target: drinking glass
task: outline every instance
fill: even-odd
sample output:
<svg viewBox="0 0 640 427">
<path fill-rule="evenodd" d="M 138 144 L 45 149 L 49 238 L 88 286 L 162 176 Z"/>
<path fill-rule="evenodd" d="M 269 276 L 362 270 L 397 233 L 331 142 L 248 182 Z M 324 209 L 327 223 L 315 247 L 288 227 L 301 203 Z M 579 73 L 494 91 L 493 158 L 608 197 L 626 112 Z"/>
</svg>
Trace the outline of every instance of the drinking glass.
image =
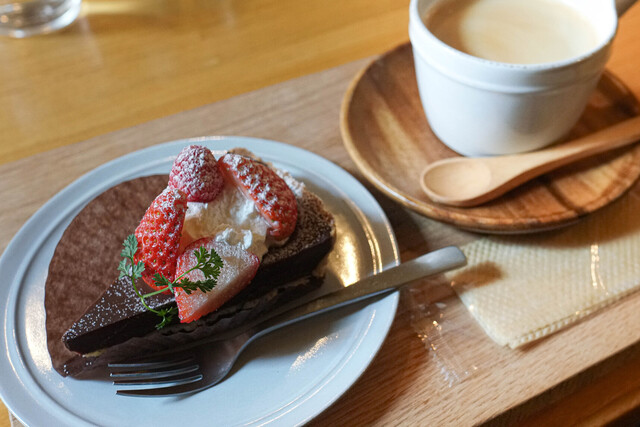
<svg viewBox="0 0 640 427">
<path fill-rule="evenodd" d="M 47 33 L 65 27 L 75 20 L 79 13 L 81 4 L 81 0 L 0 0 L 0 35 L 21 38 L 39 34 Z"/>
</svg>

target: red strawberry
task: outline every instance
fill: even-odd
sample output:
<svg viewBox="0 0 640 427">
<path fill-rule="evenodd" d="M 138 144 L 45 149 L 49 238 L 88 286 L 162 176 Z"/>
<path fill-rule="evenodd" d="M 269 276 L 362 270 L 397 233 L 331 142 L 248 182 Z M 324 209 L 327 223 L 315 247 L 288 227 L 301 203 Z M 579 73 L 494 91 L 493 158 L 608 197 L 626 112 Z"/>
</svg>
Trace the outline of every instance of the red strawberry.
<svg viewBox="0 0 640 427">
<path fill-rule="evenodd" d="M 179 245 L 187 204 L 186 196 L 182 191 L 172 188 L 167 188 L 152 202 L 135 231 L 135 235 L 138 242 L 138 249 L 135 255 L 135 262 L 143 261 L 145 269 L 142 274 L 144 281 L 153 288 L 158 290 L 153 281 L 153 277 L 157 272 L 170 280 L 174 280 Z"/>
<path fill-rule="evenodd" d="M 210 202 L 219 194 L 224 185 L 224 181 L 219 169 L 215 158 L 212 152 L 206 147 L 194 145 L 190 145 L 182 150 L 174 162 L 169 179 L 169 186 L 175 188 L 179 189 L 187 195 L 187 201 L 192 202 Z"/>
<path fill-rule="evenodd" d="M 240 155 L 228 153 L 221 157 L 218 161 L 220 168 L 225 176 L 230 182 L 234 182 L 243 192 L 246 196 L 253 200 L 257 208 L 269 225 L 269 235 L 280 239 L 288 237 L 295 229 L 297 218 L 297 204 L 295 196 L 284 180 L 267 166 L 261 163 Z"/>
<path fill-rule="evenodd" d="M 204 238 L 194 242 L 186 248 L 184 253 L 178 258 L 176 275 L 180 276 L 198 263 L 193 252 L 203 246 L 209 251 L 213 248 L 223 260 L 223 265 L 215 287 L 210 292 L 194 291 L 188 294 L 180 288 L 175 288 L 175 296 L 181 322 L 186 323 L 196 320 L 202 316 L 212 312 L 238 293 L 252 280 L 256 273 L 260 263 L 259 258 L 255 255 L 243 249 L 239 246 L 232 246 L 225 242 L 218 242 L 211 238 Z M 204 280 L 204 274 L 199 270 L 195 270 L 185 275 L 192 281 Z"/>
</svg>

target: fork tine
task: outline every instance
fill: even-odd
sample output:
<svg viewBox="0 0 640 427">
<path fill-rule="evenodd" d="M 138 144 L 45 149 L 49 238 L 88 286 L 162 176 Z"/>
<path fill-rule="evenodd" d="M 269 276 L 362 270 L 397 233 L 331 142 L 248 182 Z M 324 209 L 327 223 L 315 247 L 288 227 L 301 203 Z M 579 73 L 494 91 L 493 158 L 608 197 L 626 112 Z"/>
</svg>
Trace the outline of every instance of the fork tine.
<svg viewBox="0 0 640 427">
<path fill-rule="evenodd" d="M 152 371 L 138 370 L 140 371 L 111 372 L 110 377 L 114 379 L 114 384 L 123 383 L 120 381 L 133 381 L 137 380 L 141 381 L 173 377 L 194 372 L 199 370 L 199 365 L 195 364 L 194 365 L 186 366 L 180 368 L 167 370 Z"/>
<path fill-rule="evenodd" d="M 122 363 L 114 363 L 107 365 L 111 370 L 110 377 L 114 379 L 113 384 L 119 386 L 138 386 L 143 388 L 126 390 L 128 389 L 117 390 L 117 394 L 123 395 L 140 396 L 148 395 L 155 390 L 161 390 L 166 389 L 171 390 L 183 387 L 194 388 L 191 384 L 197 383 L 203 379 L 203 375 L 199 372 L 200 366 L 197 360 L 190 356 L 170 360 L 142 362 Z M 170 384 L 170 386 L 154 389 L 144 387 Z"/>
<path fill-rule="evenodd" d="M 124 396 L 147 397 L 159 397 L 166 396 L 166 397 L 182 395 L 191 393 L 213 386 L 211 385 L 201 385 L 196 381 L 188 383 L 169 387 L 151 388 L 145 389 L 143 388 L 139 389 L 117 390 L 116 394 Z"/>
<path fill-rule="evenodd" d="M 110 368 L 123 369 L 127 368 L 142 369 L 140 370 L 149 369 L 157 369 L 176 366 L 182 364 L 194 361 L 193 357 L 185 357 L 171 360 L 167 360 L 152 362 L 145 362 L 123 363 L 109 363 L 108 366 Z"/>
<path fill-rule="evenodd" d="M 141 386 L 162 385 L 171 384 L 173 387 L 184 384 L 188 384 L 200 381 L 203 379 L 203 375 L 199 373 L 188 377 L 172 378 L 153 379 L 143 380 L 118 380 L 113 382 L 114 385 L 123 386 Z M 170 388 L 169 386 L 164 388 Z"/>
</svg>

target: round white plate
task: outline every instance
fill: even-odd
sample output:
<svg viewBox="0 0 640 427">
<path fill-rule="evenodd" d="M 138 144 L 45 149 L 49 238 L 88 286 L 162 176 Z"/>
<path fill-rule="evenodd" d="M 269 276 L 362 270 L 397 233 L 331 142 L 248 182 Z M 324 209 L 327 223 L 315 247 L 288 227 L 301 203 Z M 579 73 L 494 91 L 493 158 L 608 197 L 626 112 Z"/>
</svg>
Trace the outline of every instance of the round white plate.
<svg viewBox="0 0 640 427">
<path fill-rule="evenodd" d="M 340 286 L 399 263 L 399 257 L 395 237 L 384 213 L 376 201 L 360 183 L 338 166 L 312 153 L 286 144 L 244 137 L 206 137 L 167 143 L 136 152 L 110 162 L 81 177 L 50 200 L 28 221 L 9 244 L 0 261 L 0 300 L 2 339 L 0 347 L 4 356 L 0 360 L 0 395 L 8 408 L 25 424 L 30 426 L 83 425 L 189 425 L 297 425 L 308 421 L 329 406 L 349 388 L 368 366 L 383 342 L 393 320 L 398 302 L 397 292 L 370 304 L 347 308 L 312 319 L 274 333 L 255 343 L 243 354 L 231 376 L 214 388 L 184 398 L 141 398 L 116 396 L 114 386 L 105 379 L 80 380 L 62 377 L 52 368 L 46 345 L 44 299 L 44 285 L 50 260 L 62 233 L 76 214 L 93 198 L 118 183 L 135 177 L 169 172 L 174 159 L 182 148 L 189 144 L 206 145 L 214 151 L 244 147 L 290 172 L 321 197 L 335 217 L 337 225 L 337 242 L 330 255 L 325 286 Z"/>
</svg>

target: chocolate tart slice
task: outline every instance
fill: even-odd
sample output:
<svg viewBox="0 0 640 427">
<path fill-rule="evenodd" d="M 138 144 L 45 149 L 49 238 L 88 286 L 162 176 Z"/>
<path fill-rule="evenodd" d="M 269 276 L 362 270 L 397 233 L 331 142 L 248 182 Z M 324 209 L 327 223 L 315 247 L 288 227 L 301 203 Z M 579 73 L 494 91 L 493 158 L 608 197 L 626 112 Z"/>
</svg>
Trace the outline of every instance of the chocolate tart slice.
<svg viewBox="0 0 640 427">
<path fill-rule="evenodd" d="M 264 257 L 253 281 L 241 292 L 216 311 L 194 322 L 183 324 L 177 323 L 156 331 L 157 316 L 145 310 L 127 279 L 118 279 L 117 265 L 124 238 L 134 229 L 150 203 L 166 186 L 167 175 L 140 178 L 122 183 L 100 195 L 86 206 L 70 224 L 57 247 L 49 269 L 45 290 L 48 347 L 55 369 L 63 375 L 78 375 L 92 368 L 116 361 L 188 343 L 238 326 L 277 306 L 290 301 L 318 287 L 322 281 L 317 275 L 317 268 L 333 245 L 335 230 L 333 218 L 316 196 L 302 187 L 296 191 L 299 213 L 296 229 L 285 245 L 271 248 Z M 147 301 L 153 307 L 167 307 L 175 304 L 173 296 L 161 294 Z"/>
</svg>

